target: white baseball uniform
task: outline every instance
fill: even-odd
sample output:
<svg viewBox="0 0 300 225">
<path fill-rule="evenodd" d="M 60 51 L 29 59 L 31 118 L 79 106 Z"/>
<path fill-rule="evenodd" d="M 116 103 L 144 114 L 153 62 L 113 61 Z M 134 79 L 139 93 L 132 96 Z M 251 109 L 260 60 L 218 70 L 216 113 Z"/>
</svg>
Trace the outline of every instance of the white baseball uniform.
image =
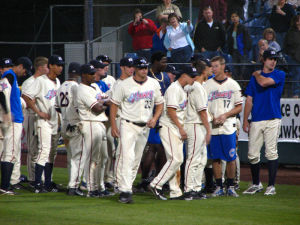
<svg viewBox="0 0 300 225">
<path fill-rule="evenodd" d="M 102 146 L 104 142 L 106 145 L 106 129 L 103 123 L 107 118 L 104 112 L 98 115 L 94 114 L 91 109 L 95 106 L 102 97 L 102 93 L 103 94 L 97 85 L 89 86 L 81 83 L 77 89 L 76 106 L 78 110 L 79 116 L 81 122 L 79 124 L 82 135 L 83 134 L 86 152 L 85 173 L 88 191 L 93 191 L 98 190 L 98 186 L 99 172 L 97 171 L 99 168 L 99 162 L 106 156 L 101 152 L 104 148 Z"/>
<path fill-rule="evenodd" d="M 68 188 L 78 188 L 81 180 L 82 175 L 86 160 L 86 152 L 84 148 L 84 144 L 83 135 L 79 131 L 78 125 L 80 121 L 78 113 L 75 107 L 77 107 L 76 103 L 78 83 L 74 81 L 67 80 L 60 87 L 57 92 L 56 101 L 56 106 L 60 108 L 61 113 L 62 117 L 62 134 L 64 139 L 67 140 L 66 148 L 67 148 L 68 159 L 69 177 L 69 181 Z"/>
<path fill-rule="evenodd" d="M 205 140 L 206 130 L 201 120 L 199 113 L 204 110 L 207 110 L 208 101 L 206 91 L 200 83 L 196 81 L 192 86 L 193 90 L 189 93 L 188 98 L 188 102 L 186 114 L 185 127 L 188 136 L 187 141 L 187 145 L 185 171 L 185 186 L 184 191 L 187 192 L 194 191 L 198 192 L 201 190 L 202 178 L 204 169 L 206 165 L 207 159 L 207 153 L 206 144 Z M 208 121 L 209 123 L 212 119 L 207 111 Z"/>
<path fill-rule="evenodd" d="M 44 167 L 46 163 L 54 163 L 56 155 L 58 136 L 57 129 L 58 131 L 58 114 L 55 109 L 55 101 L 57 90 L 60 86 L 60 82 L 58 78 L 54 81 L 50 79 L 47 75 L 43 75 L 37 78 L 36 78 L 30 89 L 23 92 L 23 95 L 27 96 L 31 99 L 35 100 L 36 107 L 42 112 L 47 113 L 51 116 L 49 120 L 45 120 L 38 117 L 36 123 L 38 139 L 38 156 L 36 160 L 36 163 Z"/>
<path fill-rule="evenodd" d="M 105 82 L 109 89 L 113 89 L 112 88 L 114 85 L 116 81 L 116 80 L 113 76 L 109 75 L 106 76 L 106 77 L 101 80 L 104 82 Z"/>
<path fill-rule="evenodd" d="M 152 118 L 154 105 L 162 104 L 164 100 L 161 94 L 159 83 L 155 79 L 148 77 L 144 83 L 140 84 L 135 81 L 133 77 L 129 77 L 118 84 L 117 88 L 114 89 L 111 100 L 114 104 L 118 105 L 120 110 L 120 115 L 121 121 L 119 131 L 120 129 L 120 136 L 119 145 L 117 149 L 115 168 L 116 180 L 116 184 L 121 192 L 128 192 L 132 193 L 132 185 L 135 179 L 139 166 L 145 145 L 147 141 L 149 133 L 149 129 L 145 124 Z"/>
<path fill-rule="evenodd" d="M 35 179 L 35 163 L 37 159 L 38 153 L 38 139 L 37 135 L 35 131 L 36 119 L 37 117 L 33 110 L 29 108 L 28 107 L 25 111 L 24 116 L 24 120 L 23 125 L 25 132 L 26 141 L 27 147 L 27 162 L 28 180 L 30 181 L 34 181 Z M 31 88 L 35 80 L 35 76 L 31 76 L 23 82 L 22 87 L 22 92 L 26 92 L 27 90 Z"/>
<path fill-rule="evenodd" d="M 162 127 L 159 131 L 160 136 L 165 150 L 167 161 L 166 163 L 159 173 L 150 184 L 151 186 L 161 190 L 164 184 L 169 181 L 170 189 L 170 197 L 172 198 L 177 197 L 182 195 L 182 193 L 176 178 L 176 173 L 180 167 L 183 161 L 183 143 L 178 127 L 174 123 L 169 116 L 167 112 L 167 108 L 172 108 L 176 109 L 176 114 L 179 121 L 183 126 L 185 118 L 185 113 L 187 106 L 187 94 L 182 87 L 178 81 L 176 81 L 169 86 L 165 93 L 165 100 L 164 111 L 160 119 L 159 123 Z"/>
</svg>

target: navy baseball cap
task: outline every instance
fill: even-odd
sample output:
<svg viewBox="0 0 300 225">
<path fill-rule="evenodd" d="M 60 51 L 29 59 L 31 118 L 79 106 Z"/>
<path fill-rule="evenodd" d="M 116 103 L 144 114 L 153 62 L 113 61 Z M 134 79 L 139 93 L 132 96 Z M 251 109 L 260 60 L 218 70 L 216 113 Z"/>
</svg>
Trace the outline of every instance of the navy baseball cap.
<svg viewBox="0 0 300 225">
<path fill-rule="evenodd" d="M 198 60 L 202 61 L 209 67 L 211 67 L 211 63 L 209 59 L 205 57 L 201 54 L 196 54 L 192 57 L 192 61 L 196 62 Z"/>
<path fill-rule="evenodd" d="M 190 76 L 192 78 L 193 78 L 200 75 L 197 71 L 197 70 L 196 68 L 191 66 L 192 65 L 187 65 L 185 66 L 184 66 L 181 72 L 183 72 L 180 74 L 186 74 Z"/>
<path fill-rule="evenodd" d="M 136 59 L 135 59 L 133 63 L 134 64 L 133 66 L 137 68 L 146 68 L 150 65 L 149 64 L 145 58 L 141 57 L 140 57 Z"/>
<path fill-rule="evenodd" d="M 229 66 L 227 65 L 226 64 L 224 71 L 225 72 L 231 73 L 232 72 Z"/>
<path fill-rule="evenodd" d="M 9 58 L 2 58 L 0 61 L 0 67 L 3 68 L 12 67 L 14 65 L 11 59 Z"/>
<path fill-rule="evenodd" d="M 80 64 L 76 62 L 71 62 L 69 65 L 68 69 L 68 73 L 79 74 L 80 72 Z"/>
<path fill-rule="evenodd" d="M 104 64 L 101 60 L 91 60 L 90 63 L 92 65 L 96 68 L 102 68 L 102 69 L 106 66 L 108 65 Z"/>
<path fill-rule="evenodd" d="M 61 56 L 57 55 L 53 55 L 51 56 L 50 56 L 48 60 L 48 64 L 53 65 L 63 66 L 65 64 Z"/>
<path fill-rule="evenodd" d="M 80 74 L 88 74 L 92 75 L 95 74 L 96 70 L 94 66 L 90 64 L 84 64 L 80 66 Z"/>
<path fill-rule="evenodd" d="M 96 57 L 96 60 L 100 61 L 105 62 L 111 63 L 113 61 L 106 55 L 100 55 Z"/>
<path fill-rule="evenodd" d="M 269 58 L 270 59 L 277 59 L 279 57 L 276 51 L 272 49 L 268 49 L 266 50 L 265 50 L 263 54 L 263 58 L 265 59 Z"/>
<path fill-rule="evenodd" d="M 24 56 L 25 57 L 19 57 L 16 62 L 16 65 L 18 65 L 22 64 L 24 69 L 26 70 L 26 74 L 29 75 L 33 74 L 32 73 L 32 62 L 29 58 Z"/>
<path fill-rule="evenodd" d="M 134 67 L 133 66 L 134 61 L 133 58 L 129 57 L 128 57 L 124 57 L 126 58 L 122 58 L 120 61 L 120 66 Z"/>
<path fill-rule="evenodd" d="M 175 75 L 180 75 L 181 73 L 180 72 L 176 70 L 175 66 L 171 65 L 167 65 L 166 70 L 165 68 L 165 72 L 167 72 L 171 73 Z"/>
</svg>

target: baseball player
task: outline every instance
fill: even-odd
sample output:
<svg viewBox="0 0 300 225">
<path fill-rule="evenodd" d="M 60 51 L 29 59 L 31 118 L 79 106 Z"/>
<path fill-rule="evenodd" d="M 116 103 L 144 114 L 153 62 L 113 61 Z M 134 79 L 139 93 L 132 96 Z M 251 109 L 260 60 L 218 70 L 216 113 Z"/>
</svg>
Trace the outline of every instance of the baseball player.
<svg viewBox="0 0 300 225">
<path fill-rule="evenodd" d="M 244 112 L 243 126 L 243 130 L 249 134 L 248 151 L 248 157 L 251 167 L 252 180 L 253 184 L 247 190 L 242 193 L 247 194 L 253 194 L 262 191 L 263 187 L 260 183 L 259 173 L 260 167 L 260 151 L 264 142 L 265 144 L 265 155 L 268 161 L 269 182 L 264 195 L 276 195 L 275 185 L 274 187 L 278 164 L 278 157 L 277 142 L 280 131 L 281 119 L 280 99 L 282 94 L 285 78 L 285 72 L 275 69 L 278 57 L 277 53 L 273 50 L 265 50 L 263 54 L 263 70 L 254 72 L 247 87 L 245 94 L 247 95 Z M 249 125 L 248 118 L 251 112 L 252 119 Z"/>
<path fill-rule="evenodd" d="M 57 90 L 60 86 L 60 82 L 58 78 L 62 71 L 64 63 L 63 58 L 57 55 L 51 55 L 48 60 L 49 73 L 36 78 L 31 87 L 31 88 L 23 92 L 23 97 L 26 102 L 28 107 L 32 109 L 37 114 L 36 129 L 38 140 L 38 155 L 35 164 L 35 184 L 34 191 L 35 193 L 54 192 L 58 191 L 56 185 L 52 180 L 52 176 L 53 166 L 56 155 L 57 142 L 59 137 L 58 132 L 58 114 L 55 108 L 55 101 Z M 45 178 L 44 187 L 42 186 L 41 177 L 44 171 Z"/>
<path fill-rule="evenodd" d="M 201 190 L 203 172 L 206 165 L 207 159 L 207 152 L 206 145 L 209 144 L 211 136 L 211 130 L 210 126 L 211 118 L 207 111 L 208 100 L 206 92 L 202 85 L 205 80 L 207 80 L 208 73 L 208 69 L 203 61 L 202 62 L 197 63 L 197 71 L 199 75 L 195 77 L 195 81 L 192 86 L 192 90 L 188 96 L 188 103 L 187 107 L 185 125 L 185 129 L 187 133 L 187 151 L 185 167 L 185 189 L 184 187 L 185 194 L 185 200 L 189 200 L 205 198 L 205 196 L 200 192 Z"/>
<path fill-rule="evenodd" d="M 162 126 L 159 131 L 160 136 L 166 155 L 167 161 L 161 171 L 152 181 L 149 186 L 150 189 L 157 198 L 163 200 L 167 200 L 162 191 L 163 185 L 167 182 L 169 182 L 170 190 L 170 199 L 174 200 L 178 199 L 182 199 L 182 192 L 176 179 L 176 173 L 179 169 L 183 161 L 183 141 L 187 139 L 187 134 L 183 126 L 184 125 L 185 113 L 187 105 L 187 94 L 183 89 L 187 84 L 192 85 L 194 81 L 193 78 L 198 74 L 195 67 L 185 66 L 183 72 L 176 82 L 171 84 L 165 93 L 165 104 L 164 111 L 160 119 L 159 125 Z"/>
<path fill-rule="evenodd" d="M 71 62 L 68 69 L 68 78 L 60 87 L 57 92 L 56 99 L 56 108 L 58 108 L 62 116 L 62 125 L 61 132 L 64 139 L 65 145 L 67 150 L 69 174 L 69 179 L 68 190 L 67 194 L 72 196 L 74 195 L 83 196 L 83 192 L 79 188 L 84 166 L 86 161 L 83 137 L 79 130 L 78 125 L 80 121 L 79 116 L 76 110 L 75 100 L 75 96 L 77 96 L 78 79 L 80 75 L 80 64 L 76 62 Z"/>
<path fill-rule="evenodd" d="M 93 65 L 89 64 L 85 64 L 80 67 L 81 77 L 81 82 L 77 89 L 76 103 L 80 119 L 79 128 L 83 136 L 85 144 L 86 153 L 85 174 L 87 183 L 87 187 L 88 191 L 87 197 L 99 197 L 98 186 L 98 174 L 97 169 L 99 169 L 98 165 L 100 160 L 100 150 L 102 147 L 103 140 L 106 139 L 106 130 L 104 124 L 101 122 L 105 121 L 105 116 L 104 112 L 106 108 L 102 99 L 102 93 L 97 85 L 93 86 L 92 87 L 92 83 L 94 83 L 96 70 Z"/>
<path fill-rule="evenodd" d="M 161 93 L 159 83 L 154 79 L 147 76 L 148 70 L 148 62 L 143 58 L 139 58 L 134 61 L 135 75 L 128 78 L 119 83 L 117 87 L 112 94 L 111 100 L 112 104 L 110 110 L 110 118 L 112 129 L 112 136 L 120 139 L 116 160 L 116 184 L 121 193 L 118 200 L 122 203 L 132 203 L 132 185 L 135 179 L 139 166 L 143 152 L 149 133 L 149 129 L 154 127 L 162 111 L 164 100 Z M 121 122 L 119 130 L 116 124 L 116 115 L 120 105 L 120 112 Z M 156 108 L 153 116 L 153 112 L 154 104 Z"/>
<path fill-rule="evenodd" d="M 31 73 L 32 65 L 31 60 L 27 57 L 19 57 L 17 61 L 16 65 L 12 68 L 3 73 L 2 78 L 6 78 L 8 82 L 5 87 L 10 89 L 9 98 L 9 106 L 12 117 L 12 121 L 9 125 L 5 130 L 4 135 L 4 146 L 2 155 L 1 160 L 1 187 L 0 192 L 3 194 L 14 195 L 16 192 L 9 190 L 10 183 L 14 165 L 15 162 L 20 161 L 21 153 L 21 144 L 22 124 L 24 119 L 22 110 L 21 99 L 21 93 L 18 84 L 17 80 L 17 76 L 23 76 L 27 73 Z M 18 168 L 17 175 L 17 182 L 19 182 L 20 172 L 20 168 Z"/>
<path fill-rule="evenodd" d="M 27 148 L 28 152 L 27 153 L 27 162 L 28 180 L 30 184 L 30 185 L 34 185 L 34 180 L 35 180 L 34 176 L 35 172 L 35 162 L 37 157 L 38 149 L 38 139 L 36 133 L 35 134 L 36 114 L 29 108 L 28 107 L 25 111 L 24 116 L 24 120 L 23 125 L 25 132 L 26 136 Z M 35 73 L 23 82 L 22 87 L 22 92 L 26 92 L 30 89 L 31 89 L 34 82 L 36 78 L 42 75 L 50 73 L 49 72 L 48 63 L 48 59 L 45 57 L 39 57 L 35 58 L 34 63 Z"/>
<path fill-rule="evenodd" d="M 98 60 L 92 60 L 91 59 L 90 64 L 93 65 L 96 70 L 95 77 L 95 83 L 99 86 L 100 90 L 104 93 L 106 93 L 109 89 L 105 82 L 103 81 L 102 80 L 105 75 L 106 72 L 105 68 L 106 66 L 102 61 Z"/>
<path fill-rule="evenodd" d="M 106 83 L 109 89 L 111 89 L 116 81 L 114 77 L 110 75 L 108 75 L 109 67 L 109 66 L 112 61 L 107 55 L 100 55 L 96 57 L 96 60 L 100 61 L 105 65 L 104 70 L 105 70 L 105 74 L 101 79 L 102 81 Z"/>
<path fill-rule="evenodd" d="M 238 195 L 235 191 L 234 186 L 235 169 L 236 167 L 235 163 L 236 155 L 236 119 L 235 115 L 241 112 L 242 108 L 242 102 L 241 89 L 237 82 L 230 78 L 228 78 L 224 72 L 225 66 L 225 61 L 223 57 L 218 56 L 211 59 L 212 69 L 215 77 L 207 81 L 204 86 L 208 95 L 208 110 L 213 117 L 212 135 L 210 145 L 208 149 L 208 157 L 213 160 L 213 169 L 217 187 L 212 196 L 215 197 L 224 195 L 224 191 L 222 181 L 222 177 L 221 160 L 225 160 L 227 164 L 226 172 L 227 176 L 227 195 L 230 196 L 238 197 Z"/>
</svg>

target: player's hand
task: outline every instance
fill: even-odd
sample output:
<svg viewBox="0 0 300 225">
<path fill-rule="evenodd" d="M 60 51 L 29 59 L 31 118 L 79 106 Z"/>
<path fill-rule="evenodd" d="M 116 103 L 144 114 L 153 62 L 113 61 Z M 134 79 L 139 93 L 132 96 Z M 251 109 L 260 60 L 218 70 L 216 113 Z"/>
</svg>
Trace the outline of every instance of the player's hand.
<svg viewBox="0 0 300 225">
<path fill-rule="evenodd" d="M 250 125 L 248 121 L 249 120 L 244 121 L 243 126 L 243 128 L 244 132 L 249 133 L 250 129 Z"/>
<path fill-rule="evenodd" d="M 206 144 L 207 146 L 210 142 L 211 138 L 211 132 L 207 132 L 205 138 Z"/>
<path fill-rule="evenodd" d="M 142 21 L 144 24 L 148 24 L 149 23 L 146 19 L 142 19 Z"/>
<path fill-rule="evenodd" d="M 223 125 L 227 118 L 228 117 L 224 114 L 223 114 L 218 117 L 214 119 L 214 123 L 218 125 Z"/>
<path fill-rule="evenodd" d="M 186 140 L 187 138 L 187 134 L 183 128 L 180 128 L 179 131 L 181 136 L 181 140 Z"/>
<path fill-rule="evenodd" d="M 42 119 L 49 120 L 50 120 L 50 115 L 46 113 L 40 111 L 38 114 L 40 118 L 41 117 Z"/>
<path fill-rule="evenodd" d="M 187 20 L 187 25 L 190 26 L 191 22 L 190 20 Z"/>
<path fill-rule="evenodd" d="M 252 73 L 254 74 L 251 75 L 256 76 L 261 74 L 261 70 L 258 70 Z"/>
<path fill-rule="evenodd" d="M 169 51 L 172 51 L 172 48 L 168 48 Z"/>
<path fill-rule="evenodd" d="M 120 133 L 117 127 L 112 127 L 111 130 L 111 135 L 115 138 L 119 138 L 120 137 Z"/>
<path fill-rule="evenodd" d="M 153 118 L 151 119 L 147 122 L 147 126 L 150 128 L 154 128 L 156 124 L 157 121 Z"/>
</svg>

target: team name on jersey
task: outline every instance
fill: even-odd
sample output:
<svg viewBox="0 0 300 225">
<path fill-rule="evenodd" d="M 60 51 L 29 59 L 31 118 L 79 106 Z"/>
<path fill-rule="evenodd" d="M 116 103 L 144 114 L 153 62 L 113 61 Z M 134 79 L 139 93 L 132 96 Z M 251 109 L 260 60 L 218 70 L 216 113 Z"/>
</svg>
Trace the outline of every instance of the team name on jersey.
<svg viewBox="0 0 300 225">
<path fill-rule="evenodd" d="M 97 100 L 101 100 L 102 98 L 102 97 L 101 93 L 97 93 L 96 98 Z"/>
<path fill-rule="evenodd" d="M 55 97 L 57 92 L 55 91 L 57 90 L 51 89 L 53 90 L 49 90 L 47 94 L 45 95 L 47 96 L 43 96 L 47 99 L 50 100 Z"/>
<path fill-rule="evenodd" d="M 230 90 L 230 91 L 219 92 L 217 91 L 211 92 L 208 96 L 208 101 L 212 101 L 220 98 L 231 99 L 233 93 L 234 92 Z"/>
<path fill-rule="evenodd" d="M 179 104 L 180 108 L 182 109 L 186 108 L 188 101 L 189 100 L 185 100 L 183 103 Z"/>
<path fill-rule="evenodd" d="M 1 87 L 2 92 L 3 91 L 7 88 L 8 88 L 8 85 L 5 83 L 0 83 Z"/>
<path fill-rule="evenodd" d="M 153 97 L 153 93 L 154 93 L 152 89 L 151 91 L 139 92 L 140 91 L 131 94 L 128 99 L 127 101 L 131 103 L 133 103 L 143 99 L 152 99 Z"/>
</svg>

